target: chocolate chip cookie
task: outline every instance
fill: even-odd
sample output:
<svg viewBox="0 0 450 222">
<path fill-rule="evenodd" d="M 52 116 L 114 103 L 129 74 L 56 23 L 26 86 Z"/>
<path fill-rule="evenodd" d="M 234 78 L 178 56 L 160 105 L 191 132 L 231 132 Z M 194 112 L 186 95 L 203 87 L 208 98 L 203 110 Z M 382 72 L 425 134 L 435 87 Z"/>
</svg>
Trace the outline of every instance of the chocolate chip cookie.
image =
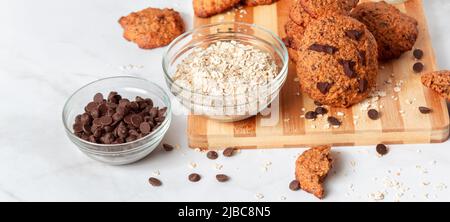
<svg viewBox="0 0 450 222">
<path fill-rule="evenodd" d="M 299 0 L 299 2 L 303 7 L 306 12 L 311 16 L 316 19 L 322 16 L 329 14 L 342 14 L 346 15 L 358 4 L 359 0 Z"/>
<path fill-rule="evenodd" d="M 299 181 L 301 189 L 314 195 L 321 200 L 323 198 L 325 193 L 323 185 L 324 180 L 332 166 L 332 160 L 329 154 L 330 154 L 331 147 L 327 145 L 321 146 L 314 147 L 302 153 L 298 158 L 296 162 L 296 171 L 295 169 L 296 180 Z"/>
<path fill-rule="evenodd" d="M 136 12 L 134 12 L 124 17 L 120 18 L 119 22 L 125 31 L 123 35 L 126 40 L 136 43 L 140 48 L 149 49 L 160 47 L 168 45 L 171 41 L 184 32 L 184 26 L 183 21 L 179 13 L 172 9 L 149 8 Z"/>
<path fill-rule="evenodd" d="M 364 23 L 377 40 L 378 46 L 379 60 L 385 60 L 394 59 L 399 57 L 406 51 L 411 50 L 416 41 L 419 32 L 418 29 L 418 22 L 413 18 L 401 12 L 395 7 L 383 1 L 379 2 L 366 2 L 359 5 L 351 12 L 351 16 Z"/>
<path fill-rule="evenodd" d="M 199 17 L 206 18 L 226 11 L 234 7 L 239 4 L 242 0 L 193 0 L 193 4 L 194 14 Z"/>
<path fill-rule="evenodd" d="M 445 70 L 441 71 L 437 71 L 424 74 L 421 76 L 421 80 L 423 84 L 424 85 L 437 93 L 447 100 L 450 101 L 450 71 L 448 70 Z"/>
<path fill-rule="evenodd" d="M 301 26 L 306 27 L 313 19 L 303 8 L 301 4 L 298 2 L 296 2 L 291 8 L 289 12 L 289 18 L 297 24 Z"/>
<path fill-rule="evenodd" d="M 350 17 L 342 15 L 331 15 L 323 17 L 312 23 L 307 27 L 301 41 L 298 56 L 303 59 L 297 62 L 297 74 L 299 78 L 302 91 L 318 102 L 335 107 L 348 107 L 365 99 L 369 94 L 371 88 L 375 86 L 378 71 L 377 50 L 377 43 L 373 36 L 362 23 Z"/>
<path fill-rule="evenodd" d="M 278 1 L 279 0 L 242 0 L 242 3 L 247 6 L 252 6 L 265 5 L 269 5 Z"/>
<path fill-rule="evenodd" d="M 300 41 L 304 33 L 305 29 L 304 27 L 297 24 L 294 21 L 290 20 L 285 25 L 286 39 L 285 43 L 287 43 L 286 45 L 288 48 L 290 57 L 295 63 L 297 59 L 297 51 L 300 45 Z"/>
</svg>

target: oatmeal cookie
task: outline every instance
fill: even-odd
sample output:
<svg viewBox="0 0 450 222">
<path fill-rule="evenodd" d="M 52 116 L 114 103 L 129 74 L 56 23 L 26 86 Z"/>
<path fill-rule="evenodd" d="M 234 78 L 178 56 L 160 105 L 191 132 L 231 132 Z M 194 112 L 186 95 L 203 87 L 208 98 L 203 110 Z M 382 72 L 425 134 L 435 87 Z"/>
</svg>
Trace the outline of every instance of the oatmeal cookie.
<svg viewBox="0 0 450 222">
<path fill-rule="evenodd" d="M 418 29 L 418 22 L 413 18 L 401 12 L 395 7 L 383 1 L 381 2 L 366 2 L 359 5 L 352 11 L 351 16 L 364 23 L 376 38 L 378 45 L 379 60 L 385 60 L 394 59 L 400 57 L 403 52 L 411 50 L 416 41 L 419 32 Z"/>
<path fill-rule="evenodd" d="M 126 40 L 136 43 L 140 48 L 149 49 L 160 47 L 168 45 L 171 41 L 184 32 L 184 26 L 183 21 L 179 13 L 172 9 L 149 8 L 136 12 L 134 12 L 124 17 L 120 17 L 119 24 L 124 28 L 124 33 L 123 35 Z"/>
<path fill-rule="evenodd" d="M 368 97 L 371 88 L 375 86 L 378 71 L 377 48 L 376 40 L 363 24 L 350 17 L 342 15 L 330 15 L 326 17 L 323 17 L 312 23 L 307 27 L 301 41 L 298 53 L 299 58 L 303 58 L 297 64 L 297 74 L 299 78 L 302 91 L 318 102 L 335 107 L 348 107 L 361 101 Z"/>
<path fill-rule="evenodd" d="M 234 7 L 239 4 L 241 0 L 193 0 L 193 2 L 194 14 L 199 17 L 205 18 L 210 17 L 228 10 Z"/>
<path fill-rule="evenodd" d="M 265 5 L 269 5 L 278 1 L 279 0 L 242 0 L 242 3 L 247 6 L 252 6 Z"/>
<path fill-rule="evenodd" d="M 313 19 L 303 8 L 301 4 L 298 2 L 293 5 L 292 6 L 289 12 L 289 18 L 297 24 L 301 26 L 306 27 Z"/>
<path fill-rule="evenodd" d="M 330 14 L 341 14 L 346 15 L 358 4 L 359 0 L 299 0 L 300 4 L 303 6 L 304 10 L 308 13 L 314 18 L 318 18 L 325 15 Z"/>
<path fill-rule="evenodd" d="M 304 33 L 305 29 L 304 27 L 297 24 L 294 21 L 290 20 L 285 25 L 286 38 L 285 42 L 287 47 L 288 47 L 289 55 L 292 61 L 296 62 L 297 60 L 297 51 L 300 45 L 300 41 Z"/>
<path fill-rule="evenodd" d="M 328 144 L 327 145 L 314 147 L 302 153 L 298 158 L 296 162 L 296 166 L 295 175 L 300 184 L 301 189 L 314 195 L 321 200 L 324 196 L 324 192 L 323 183 L 329 171 L 332 167 L 332 160 L 329 155 L 331 148 Z"/>
<path fill-rule="evenodd" d="M 449 101 L 450 101 L 450 70 L 444 70 L 442 71 L 437 71 L 424 74 L 421 76 L 421 80 L 423 84 L 424 85 L 430 89 L 436 92 L 444 98 Z"/>
</svg>

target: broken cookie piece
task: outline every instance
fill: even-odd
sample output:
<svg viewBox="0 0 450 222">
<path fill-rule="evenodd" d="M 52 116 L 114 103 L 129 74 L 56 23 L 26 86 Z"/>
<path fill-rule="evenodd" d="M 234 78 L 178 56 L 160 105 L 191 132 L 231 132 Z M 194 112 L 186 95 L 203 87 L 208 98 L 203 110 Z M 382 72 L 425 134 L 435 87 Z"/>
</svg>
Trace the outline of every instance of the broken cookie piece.
<svg viewBox="0 0 450 222">
<path fill-rule="evenodd" d="M 328 144 L 323 146 L 314 147 L 302 153 L 298 158 L 296 162 L 296 172 L 295 170 L 296 179 L 299 181 L 301 189 L 314 195 L 321 200 L 324 196 L 323 182 L 328 173 L 332 166 L 332 160 L 329 155 L 331 148 Z"/>
<path fill-rule="evenodd" d="M 138 12 L 134 12 L 126 16 L 120 18 L 119 22 L 124 30 L 124 38 L 137 44 L 141 49 L 151 49 L 168 45 L 173 40 L 184 32 L 184 26 L 183 21 L 179 13 L 172 9 L 147 8 Z"/>
<path fill-rule="evenodd" d="M 430 89 L 434 91 L 444 98 L 450 101 L 450 70 L 445 70 L 441 71 L 437 71 L 424 74 L 421 76 L 421 80 L 423 84 L 424 85 Z"/>
<path fill-rule="evenodd" d="M 194 14 L 199 17 L 204 18 L 210 17 L 217 14 L 224 12 L 234 7 L 239 4 L 241 0 L 193 0 L 193 2 Z"/>
</svg>

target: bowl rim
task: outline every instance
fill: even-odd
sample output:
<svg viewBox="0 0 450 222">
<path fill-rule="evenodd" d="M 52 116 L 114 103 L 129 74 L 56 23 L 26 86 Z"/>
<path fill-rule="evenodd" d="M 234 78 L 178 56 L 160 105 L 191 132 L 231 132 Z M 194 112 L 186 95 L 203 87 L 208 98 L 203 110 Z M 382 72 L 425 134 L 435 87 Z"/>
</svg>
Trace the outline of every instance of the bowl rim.
<svg viewBox="0 0 450 222">
<path fill-rule="evenodd" d="M 266 87 L 270 85 L 278 82 L 282 80 L 282 75 L 288 75 L 289 57 L 287 48 L 284 43 L 279 36 L 270 30 L 262 26 L 256 24 L 243 22 L 230 21 L 226 22 L 221 22 L 208 24 L 199 26 L 184 33 L 173 40 L 164 51 L 162 59 L 162 66 L 165 78 L 172 84 L 179 88 L 191 93 L 191 95 L 196 95 L 205 97 L 210 98 L 223 98 L 223 95 L 207 95 L 190 90 L 187 89 L 175 83 L 172 78 L 169 74 L 166 68 L 165 64 L 168 63 L 167 56 L 169 52 L 179 40 L 184 38 L 187 36 L 192 35 L 200 30 L 209 29 L 216 26 L 229 25 L 241 25 L 255 28 L 266 33 L 278 42 L 281 47 L 281 56 L 284 60 L 283 62 L 283 66 L 278 72 L 278 74 L 270 83 L 259 86 L 260 87 Z M 242 93 L 240 94 L 234 94 L 231 96 L 243 96 L 248 93 Z M 226 33 L 236 33 L 235 31 Z M 270 45 L 274 48 L 274 44 Z M 249 36 L 254 36 L 253 34 Z"/>
<path fill-rule="evenodd" d="M 132 76 L 113 76 L 111 77 L 101 78 L 84 85 L 71 94 L 64 104 L 62 114 L 62 119 L 65 131 L 71 135 L 71 137 L 82 143 L 90 145 L 104 148 L 109 147 L 117 147 L 129 145 L 140 142 L 153 136 L 158 133 L 163 129 L 166 124 L 171 122 L 172 111 L 170 98 L 163 88 L 151 81 L 144 78 Z M 117 144 L 103 144 L 93 143 L 89 141 L 84 140 L 75 135 L 69 127 L 67 122 L 64 117 L 64 114 L 67 108 L 68 104 L 74 97 L 77 93 L 86 88 L 94 84 L 111 79 L 132 79 L 146 82 L 162 92 L 164 98 L 158 98 L 164 101 L 167 100 L 167 104 L 163 104 L 167 107 L 166 115 L 164 120 L 161 124 L 156 130 L 145 136 L 136 140 L 129 142 Z M 137 149 L 134 148 L 140 148 L 140 146 L 126 150 L 115 151 L 111 152 L 107 151 L 96 150 L 83 147 L 82 149 L 87 151 L 91 151 L 96 153 L 113 154 L 128 152 L 133 152 Z"/>
</svg>

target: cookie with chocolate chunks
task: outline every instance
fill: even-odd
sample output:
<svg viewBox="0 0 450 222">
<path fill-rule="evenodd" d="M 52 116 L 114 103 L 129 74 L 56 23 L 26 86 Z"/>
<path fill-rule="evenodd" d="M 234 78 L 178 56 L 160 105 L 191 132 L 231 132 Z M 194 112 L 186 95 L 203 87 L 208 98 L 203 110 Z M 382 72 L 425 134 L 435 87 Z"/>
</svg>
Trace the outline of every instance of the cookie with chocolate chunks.
<svg viewBox="0 0 450 222">
<path fill-rule="evenodd" d="M 371 88 L 375 86 L 378 71 L 377 46 L 375 38 L 367 29 L 364 24 L 348 16 L 340 15 L 331 15 L 317 19 L 307 27 L 301 41 L 298 51 L 298 57 L 302 59 L 297 62 L 297 73 L 299 78 L 302 91 L 308 95 L 314 100 L 326 105 L 334 107 L 348 107 L 361 101 L 368 97 Z"/>
<path fill-rule="evenodd" d="M 365 24 L 370 32 L 374 35 L 378 44 L 379 60 L 385 60 L 394 59 L 400 57 L 403 53 L 412 49 L 418 37 L 419 30 L 418 29 L 418 22 L 413 18 L 403 13 L 394 6 L 383 1 L 378 2 L 365 2 L 360 4 L 351 12 L 351 16 Z"/>
</svg>

